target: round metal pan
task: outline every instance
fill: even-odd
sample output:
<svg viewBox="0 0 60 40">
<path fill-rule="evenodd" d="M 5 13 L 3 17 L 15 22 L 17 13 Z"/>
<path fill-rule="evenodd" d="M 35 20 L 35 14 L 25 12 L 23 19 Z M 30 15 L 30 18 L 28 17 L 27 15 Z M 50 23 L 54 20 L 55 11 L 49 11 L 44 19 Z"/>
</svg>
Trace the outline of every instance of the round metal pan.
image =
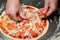
<svg viewBox="0 0 60 40">
<path fill-rule="evenodd" d="M 54 11 L 56 12 L 52 12 L 54 13 L 52 14 L 47 18 L 49 21 L 49 28 L 46 34 L 39 39 L 37 40 L 46 40 L 52 36 L 56 29 L 59 21 L 58 22 L 59 18 L 59 14 L 58 11 Z M 20 0 L 21 4 L 31 5 L 38 8 L 42 8 L 44 4 L 44 0 Z M 2 13 L 4 9 L 5 11 L 5 8 L 6 0 L 0 0 L 0 16 Z M 5 36 L 0 32 L 0 40 L 11 40 L 11 39 Z"/>
</svg>

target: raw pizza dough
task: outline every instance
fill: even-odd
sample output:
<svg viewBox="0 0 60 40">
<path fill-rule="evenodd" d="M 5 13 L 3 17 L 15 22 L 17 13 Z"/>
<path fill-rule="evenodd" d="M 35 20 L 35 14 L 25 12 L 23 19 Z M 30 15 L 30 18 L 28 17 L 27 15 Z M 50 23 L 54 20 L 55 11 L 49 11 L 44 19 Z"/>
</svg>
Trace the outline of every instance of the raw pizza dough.
<svg viewBox="0 0 60 40">
<path fill-rule="evenodd" d="M 4 10 L 2 14 L 0 17 L 0 31 L 6 36 L 14 40 L 36 40 L 43 36 L 47 31 L 49 26 L 49 23 L 47 19 L 45 20 L 40 19 L 37 13 L 38 10 L 39 12 L 39 9 L 32 6 L 26 5 L 22 6 L 23 8 L 23 13 L 27 12 L 27 16 L 31 17 L 27 20 L 24 20 L 18 23 L 17 23 L 13 20 L 9 18 L 9 17 L 6 13 Z M 20 34 L 20 38 L 18 37 L 19 33 L 19 31 L 21 35 L 22 34 L 21 36 Z M 9 22 L 9 25 L 11 22 L 11 25 L 9 26 L 7 26 Z M 24 38 L 25 35 L 26 37 Z M 12 28 L 11 26 L 12 24 Z M 23 32 L 24 30 L 24 34 Z M 21 37 L 22 35 L 23 37 Z M 29 10 L 29 8 L 30 8 L 30 9 Z M 33 8 L 33 9 L 32 10 L 32 8 Z M 44 24 L 44 22 L 45 22 L 45 23 Z M 22 32 L 21 33 L 21 31 L 22 31 Z M 35 35 L 34 36 L 34 34 L 35 34 Z M 13 35 L 13 36 L 12 37 L 12 35 Z M 15 36 L 16 36 L 16 37 L 15 38 Z M 28 36 L 29 37 L 27 37 L 27 36 Z"/>
</svg>

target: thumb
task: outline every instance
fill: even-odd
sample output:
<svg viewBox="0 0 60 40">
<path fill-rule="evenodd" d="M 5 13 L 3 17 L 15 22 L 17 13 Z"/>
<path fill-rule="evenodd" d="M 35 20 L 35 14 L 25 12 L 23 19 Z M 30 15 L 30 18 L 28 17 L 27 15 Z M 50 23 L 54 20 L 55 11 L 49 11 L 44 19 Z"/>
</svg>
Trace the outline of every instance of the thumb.
<svg viewBox="0 0 60 40">
<path fill-rule="evenodd" d="M 46 0 L 45 1 L 44 7 L 43 14 L 47 12 L 49 4 L 49 2 L 50 1 Z"/>
</svg>

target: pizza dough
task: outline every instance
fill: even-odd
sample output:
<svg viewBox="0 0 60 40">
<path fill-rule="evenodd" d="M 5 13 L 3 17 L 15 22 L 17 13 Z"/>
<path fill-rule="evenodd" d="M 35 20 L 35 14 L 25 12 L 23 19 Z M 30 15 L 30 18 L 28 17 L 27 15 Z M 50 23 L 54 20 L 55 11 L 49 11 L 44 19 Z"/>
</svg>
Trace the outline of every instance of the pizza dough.
<svg viewBox="0 0 60 40">
<path fill-rule="evenodd" d="M 27 13 L 26 14 L 29 18 L 30 19 L 25 19 L 20 22 L 16 22 L 9 17 L 4 10 L 2 14 L 0 17 L 0 31 L 6 36 L 14 40 L 36 40 L 43 36 L 47 31 L 49 26 L 49 23 L 47 19 L 45 20 L 40 19 L 40 18 L 37 13 L 38 10 L 39 12 L 39 9 L 32 6 L 26 5 L 22 6 L 23 8 L 23 13 Z"/>
</svg>

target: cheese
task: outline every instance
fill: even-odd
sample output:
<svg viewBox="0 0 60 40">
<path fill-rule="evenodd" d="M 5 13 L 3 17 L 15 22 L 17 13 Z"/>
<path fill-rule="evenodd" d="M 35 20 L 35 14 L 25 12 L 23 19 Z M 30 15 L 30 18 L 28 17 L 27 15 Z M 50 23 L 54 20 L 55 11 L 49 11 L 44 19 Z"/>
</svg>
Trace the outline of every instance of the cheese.
<svg viewBox="0 0 60 40">
<path fill-rule="evenodd" d="M 17 30 L 13 30 L 9 31 L 9 34 L 13 34 L 17 32 Z"/>
</svg>

